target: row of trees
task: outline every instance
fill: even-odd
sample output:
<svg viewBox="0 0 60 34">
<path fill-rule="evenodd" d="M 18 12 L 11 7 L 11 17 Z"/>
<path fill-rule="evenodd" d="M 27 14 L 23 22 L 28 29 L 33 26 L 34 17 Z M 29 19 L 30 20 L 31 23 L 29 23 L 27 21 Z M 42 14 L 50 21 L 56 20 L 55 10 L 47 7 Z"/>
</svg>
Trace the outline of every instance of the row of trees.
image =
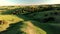
<svg viewBox="0 0 60 34">
<path fill-rule="evenodd" d="M 27 6 L 23 7 L 23 8 L 19 6 L 21 8 L 17 8 L 13 9 L 7 11 L 10 11 L 12 13 L 17 13 L 24 14 L 36 12 L 40 12 L 52 10 L 60 10 L 60 7 L 56 6 L 48 5 L 43 5 L 39 6 Z"/>
</svg>

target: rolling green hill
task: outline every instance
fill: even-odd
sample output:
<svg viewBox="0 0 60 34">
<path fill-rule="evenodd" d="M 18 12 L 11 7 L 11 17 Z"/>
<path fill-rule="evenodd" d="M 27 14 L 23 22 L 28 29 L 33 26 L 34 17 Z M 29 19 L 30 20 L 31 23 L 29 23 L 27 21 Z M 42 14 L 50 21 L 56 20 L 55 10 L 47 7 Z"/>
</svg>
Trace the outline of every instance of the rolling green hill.
<svg viewBox="0 0 60 34">
<path fill-rule="evenodd" d="M 7 6 L 2 7 L 0 9 L 2 8 L 7 11 L 3 11 L 3 12 L 1 11 L 0 15 L 2 15 L 2 16 L 0 16 L 0 19 L 3 19 L 3 18 L 1 18 L 2 17 L 5 16 L 4 18 L 5 18 L 4 20 L 8 21 L 9 19 L 12 19 L 12 17 L 14 18 L 15 22 L 11 24 L 9 24 L 9 27 L 6 28 L 6 30 L 0 32 L 0 34 L 60 34 L 60 4 L 55 4 L 55 5 L 35 5 L 35 6 L 33 6 L 31 5 L 31 6 L 24 6 L 23 8 L 22 6 L 9 6 L 7 7 Z M 5 16 L 5 15 L 11 15 L 13 17 Z M 19 20 L 17 20 L 17 18 L 14 17 L 18 17 Z M 14 9 L 11 9 L 11 8 L 14 8 Z M 5 9 L 4 7 L 6 7 Z M 8 8 L 10 8 L 9 10 Z M 17 23 L 16 21 L 18 21 Z M 8 20 L 5 19 L 8 19 Z M 22 19 L 22 20 L 21 20 Z M 13 21 L 13 20 L 12 21 Z M 3 23 L 3 22 L 2 22 Z M 9 23 L 10 23 L 10 22 Z"/>
</svg>

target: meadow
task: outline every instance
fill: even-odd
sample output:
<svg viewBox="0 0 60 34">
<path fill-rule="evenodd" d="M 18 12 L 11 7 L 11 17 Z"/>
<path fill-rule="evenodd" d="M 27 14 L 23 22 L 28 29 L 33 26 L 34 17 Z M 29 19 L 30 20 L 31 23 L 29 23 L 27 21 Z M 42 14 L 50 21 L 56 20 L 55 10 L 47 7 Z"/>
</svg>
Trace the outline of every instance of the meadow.
<svg viewBox="0 0 60 34">
<path fill-rule="evenodd" d="M 3 20 L 3 22 L 0 23 L 0 34 L 60 34 L 60 4 L 54 4 L 54 5 L 31 5 L 31 6 L 2 6 L 0 7 L 0 20 Z M 3 26 L 5 22 L 6 23 L 5 26 Z M 6 24 L 9 24 L 6 26 Z M 1 29 L 1 27 L 4 27 Z M 1 30 L 4 29 L 4 30 Z M 8 27 L 7 26 L 8 26 Z"/>
</svg>

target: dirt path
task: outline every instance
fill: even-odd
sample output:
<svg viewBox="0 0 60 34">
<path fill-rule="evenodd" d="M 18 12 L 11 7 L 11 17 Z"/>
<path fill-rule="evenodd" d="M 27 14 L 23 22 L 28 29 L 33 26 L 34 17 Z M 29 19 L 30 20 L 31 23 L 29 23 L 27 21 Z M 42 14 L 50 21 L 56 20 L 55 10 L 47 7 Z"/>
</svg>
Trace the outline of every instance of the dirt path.
<svg viewBox="0 0 60 34">
<path fill-rule="evenodd" d="M 28 25 L 26 29 L 27 34 L 36 34 L 36 32 L 35 32 L 33 24 L 30 23 L 32 22 L 28 22 L 27 25 Z"/>
<path fill-rule="evenodd" d="M 28 22 L 25 22 L 27 26 L 25 29 L 26 34 L 46 34 L 46 32 L 41 29 L 37 30 L 36 26 L 34 26 L 30 21 L 26 21 Z"/>
</svg>

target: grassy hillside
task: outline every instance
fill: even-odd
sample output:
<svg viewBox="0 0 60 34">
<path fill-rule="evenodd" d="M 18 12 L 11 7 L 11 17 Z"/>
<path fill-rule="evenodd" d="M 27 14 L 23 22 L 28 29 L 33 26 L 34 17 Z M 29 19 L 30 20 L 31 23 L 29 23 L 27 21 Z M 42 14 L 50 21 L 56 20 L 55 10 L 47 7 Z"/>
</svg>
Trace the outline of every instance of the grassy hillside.
<svg viewBox="0 0 60 34">
<path fill-rule="evenodd" d="M 0 32 L 1 34 L 60 34 L 60 25 L 59 24 L 60 24 L 60 4 L 57 4 L 57 5 L 35 5 L 35 6 L 4 6 L 0 8 L 1 10 L 7 10 L 2 12 L 2 11 L 0 13 L 1 16 L 0 16 L 0 19 L 4 19 L 5 21 L 7 21 L 14 18 L 15 21 L 14 21 L 14 23 L 11 22 L 12 24 L 9 24 L 9 27 L 6 28 L 6 30 Z M 11 15 L 12 17 L 9 17 L 8 15 Z M 17 19 L 16 17 L 18 17 L 18 20 Z M 6 14 L 7 16 L 5 16 Z M 16 21 L 18 21 L 17 23 Z M 9 19 L 7 20 L 7 19 Z M 2 8 L 3 8 L 3 9 Z M 13 8 L 13 9 L 12 9 Z M 4 16 L 5 16 L 5 17 Z M 5 19 L 4 18 L 5 18 Z M 13 20 L 12 20 L 13 21 Z M 10 23 L 10 22 L 9 23 Z"/>
</svg>

